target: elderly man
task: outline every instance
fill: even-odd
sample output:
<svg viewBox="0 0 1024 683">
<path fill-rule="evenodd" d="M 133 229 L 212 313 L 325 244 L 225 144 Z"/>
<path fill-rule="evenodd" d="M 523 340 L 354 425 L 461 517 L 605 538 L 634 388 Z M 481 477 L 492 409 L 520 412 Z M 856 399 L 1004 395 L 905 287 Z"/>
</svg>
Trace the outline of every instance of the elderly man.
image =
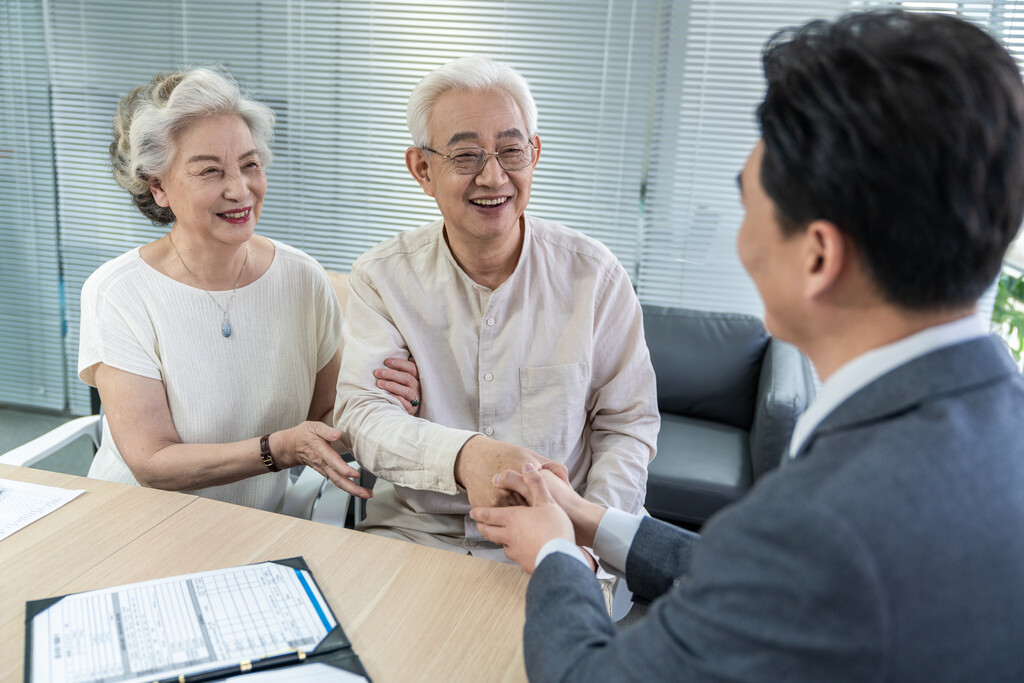
<svg viewBox="0 0 1024 683">
<path fill-rule="evenodd" d="M 626 272 L 605 246 L 569 228 L 525 214 L 540 153 L 536 106 L 525 80 L 506 65 L 481 57 L 468 57 L 441 66 L 422 80 L 409 99 L 408 122 L 415 145 L 406 151 L 406 165 L 425 193 L 435 199 L 442 218 L 381 243 L 353 265 L 335 413 L 335 425 L 346 434 L 358 461 L 379 478 L 361 530 L 503 560 L 502 550 L 482 540 L 468 513 L 472 505 L 506 505 L 519 501 L 492 483 L 496 473 L 550 461 L 565 464 L 572 487 L 599 505 L 637 513 L 644 502 L 648 462 L 653 458 L 659 425 L 654 376 L 643 334 L 641 310 Z M 387 371 L 375 376 L 364 369 L 399 354 L 416 357 L 422 393 L 419 418 L 410 417 L 392 395 Z"/>
<path fill-rule="evenodd" d="M 473 509 L 485 537 L 507 544 L 509 555 L 534 572 L 528 588 L 523 651 L 531 680 L 586 681 L 1019 681 L 1024 680 L 1024 380 L 1003 346 L 975 315 L 976 301 L 993 280 L 1024 213 L 1024 88 L 1014 60 L 985 32 L 954 17 L 887 12 L 852 15 L 777 35 L 763 57 L 769 87 L 758 112 L 762 134 L 739 179 L 746 214 L 737 240 L 740 257 L 764 297 L 767 327 L 807 352 L 826 384 L 795 430 L 789 458 L 743 500 L 709 521 L 699 541 L 682 530 L 583 501 L 549 470 L 506 473 L 501 481 L 531 500 L 533 507 Z M 617 634 L 573 543 L 594 544 L 602 559 L 624 570 L 634 595 L 657 600 L 641 622 Z"/>
</svg>

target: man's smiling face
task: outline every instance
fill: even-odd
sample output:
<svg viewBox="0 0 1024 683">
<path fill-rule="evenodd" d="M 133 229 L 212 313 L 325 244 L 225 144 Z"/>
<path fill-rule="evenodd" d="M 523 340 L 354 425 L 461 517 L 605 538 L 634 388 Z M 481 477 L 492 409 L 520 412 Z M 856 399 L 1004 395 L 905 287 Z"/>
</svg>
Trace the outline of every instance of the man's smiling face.
<svg viewBox="0 0 1024 683">
<path fill-rule="evenodd" d="M 493 152 L 510 145 L 524 146 L 531 142 L 524 118 L 514 99 L 505 91 L 496 89 L 481 92 L 449 91 L 437 99 L 431 111 L 430 124 L 430 145 L 441 154 L 428 154 L 429 171 L 421 184 L 425 192 L 434 198 L 442 215 L 449 238 L 463 244 L 496 239 L 500 241 L 518 232 L 519 220 L 529 202 L 533 171 L 539 156 L 535 152 L 531 164 L 518 171 L 504 171 L 493 156 L 489 157 L 484 168 L 476 175 L 457 174 L 443 155 L 460 148 L 477 147 Z"/>
</svg>

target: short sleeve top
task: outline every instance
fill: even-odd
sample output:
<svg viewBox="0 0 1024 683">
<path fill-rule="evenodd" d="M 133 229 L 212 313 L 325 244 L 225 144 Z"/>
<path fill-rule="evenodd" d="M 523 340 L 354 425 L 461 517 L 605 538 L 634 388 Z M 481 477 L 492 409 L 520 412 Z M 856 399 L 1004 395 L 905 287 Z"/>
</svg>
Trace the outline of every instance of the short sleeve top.
<svg viewBox="0 0 1024 683">
<path fill-rule="evenodd" d="M 307 418 L 317 374 L 331 359 L 341 344 L 342 314 L 324 269 L 306 253 L 274 240 L 275 254 L 271 265 L 259 279 L 234 291 L 207 292 L 171 279 L 145 263 L 137 248 L 103 265 L 88 278 L 82 290 L 79 377 L 93 387 L 96 364 L 101 363 L 164 383 L 172 420 L 183 443 L 230 443 L 295 426 Z M 190 492 L 206 497 L 271 510 L 282 500 L 287 484 L 287 472 L 254 477 L 225 485 Z M 137 483 L 106 430 L 101 445 L 88 476 L 125 483 Z M 229 303 L 230 337 L 222 335 L 223 310 Z"/>
</svg>

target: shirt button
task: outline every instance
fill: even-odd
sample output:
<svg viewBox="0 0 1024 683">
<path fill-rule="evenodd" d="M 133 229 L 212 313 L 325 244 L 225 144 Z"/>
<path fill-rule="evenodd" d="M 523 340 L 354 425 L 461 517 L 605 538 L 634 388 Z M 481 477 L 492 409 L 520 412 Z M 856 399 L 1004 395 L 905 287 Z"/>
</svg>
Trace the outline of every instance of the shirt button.
<svg viewBox="0 0 1024 683">
<path fill-rule="evenodd" d="M 485 373 L 484 378 L 484 379 L 489 382 L 493 380 L 493 375 L 490 373 Z"/>
<path fill-rule="evenodd" d="M 494 431 L 493 428 L 488 426 L 484 429 L 484 433 L 489 436 L 493 435 Z"/>
<path fill-rule="evenodd" d="M 493 318 L 489 318 L 486 320 L 486 324 L 489 326 L 493 326 L 495 323 L 495 319 Z"/>
</svg>

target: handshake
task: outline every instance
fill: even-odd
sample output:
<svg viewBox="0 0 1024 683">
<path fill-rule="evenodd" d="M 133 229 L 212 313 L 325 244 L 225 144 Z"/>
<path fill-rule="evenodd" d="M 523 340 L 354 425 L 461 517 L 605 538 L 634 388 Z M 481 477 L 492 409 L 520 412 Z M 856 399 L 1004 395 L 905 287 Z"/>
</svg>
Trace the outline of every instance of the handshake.
<svg viewBox="0 0 1024 683">
<path fill-rule="evenodd" d="M 484 459 L 492 469 L 502 458 L 493 452 L 478 460 L 473 455 L 485 455 L 480 452 L 501 442 L 475 437 L 467 441 L 456 463 L 456 479 L 465 486 L 473 507 L 470 513 L 484 539 L 505 547 L 505 555 L 528 572 L 534 572 L 534 564 L 541 549 L 552 539 L 564 539 L 580 546 L 591 547 L 606 508 L 586 500 L 572 489 L 568 479 L 568 471 L 563 464 L 540 460 L 522 463 L 518 470 L 498 467 L 499 472 L 484 482 L 477 474 L 489 468 L 467 466 L 470 461 L 480 462 Z M 511 467 L 520 463 L 514 457 L 506 464 Z M 590 554 L 591 568 L 598 568 Z"/>
</svg>

